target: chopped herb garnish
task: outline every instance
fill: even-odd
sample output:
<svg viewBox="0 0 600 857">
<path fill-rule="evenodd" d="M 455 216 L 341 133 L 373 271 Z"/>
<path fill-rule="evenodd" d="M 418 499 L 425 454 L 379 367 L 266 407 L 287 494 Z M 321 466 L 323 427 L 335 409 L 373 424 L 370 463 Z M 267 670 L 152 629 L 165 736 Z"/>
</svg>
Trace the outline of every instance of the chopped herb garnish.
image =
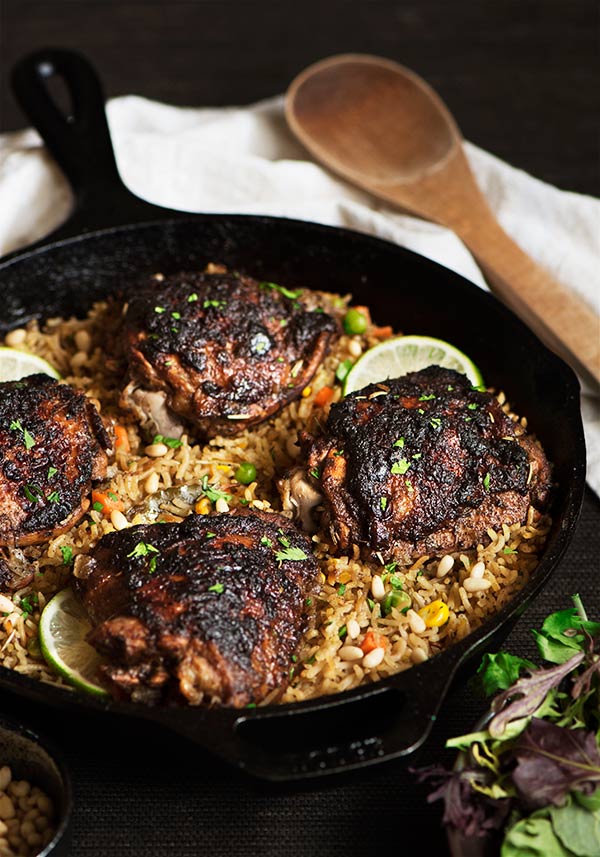
<svg viewBox="0 0 600 857">
<path fill-rule="evenodd" d="M 198 300 L 198 294 L 194 292 L 195 293 L 190 294 L 188 298 L 188 302 L 194 302 Z"/>
<path fill-rule="evenodd" d="M 272 540 L 265 536 L 263 536 L 260 541 L 261 545 L 271 548 L 273 544 Z"/>
<path fill-rule="evenodd" d="M 108 490 L 107 495 L 113 502 L 117 502 L 118 500 L 118 496 L 114 493 Z"/>
<path fill-rule="evenodd" d="M 452 385 L 448 385 L 446 390 L 450 392 L 454 390 L 454 387 Z"/>
<path fill-rule="evenodd" d="M 391 468 L 391 473 L 395 475 L 402 475 L 407 472 L 411 465 L 406 459 L 403 458 L 399 461 L 394 463 Z"/>
<path fill-rule="evenodd" d="M 28 450 L 32 448 L 36 443 L 34 439 L 27 429 L 23 428 L 20 420 L 17 420 L 10 423 L 9 429 L 18 431 L 22 434 L 25 447 Z"/>
<path fill-rule="evenodd" d="M 409 494 L 412 494 L 414 490 L 413 486 L 409 479 L 405 479 L 405 485 Z"/>
<path fill-rule="evenodd" d="M 203 302 L 203 308 L 208 308 L 212 307 L 218 309 L 223 309 L 227 304 L 227 302 L 223 300 L 208 299 Z"/>
<path fill-rule="evenodd" d="M 159 306 L 155 306 L 154 309 L 155 313 L 160 314 L 164 313 L 166 311 L 164 307 Z"/>
<path fill-rule="evenodd" d="M 340 450 L 338 451 L 334 451 L 333 455 L 336 457 L 342 456 L 344 454 L 344 450 Z"/>
<path fill-rule="evenodd" d="M 52 479 L 56 474 L 59 470 L 57 468 L 50 466 L 52 467 L 49 467 L 47 476 L 48 480 Z"/>
<path fill-rule="evenodd" d="M 40 502 L 43 498 L 43 494 L 41 490 L 36 485 L 30 484 L 26 484 L 23 489 L 24 493 L 26 497 L 30 502 L 35 503 Z"/>
<path fill-rule="evenodd" d="M 381 497 L 380 498 L 380 507 L 382 511 L 385 511 L 387 507 L 388 503 L 388 498 L 384 496 L 383 496 Z"/>
<path fill-rule="evenodd" d="M 151 554 L 158 554 L 159 550 L 152 545 L 141 541 L 136 544 L 134 549 L 126 556 L 129 557 L 145 557 Z"/>
<path fill-rule="evenodd" d="M 417 454 L 412 455 L 412 459 L 418 460 L 419 459 L 423 456 L 422 455 L 421 453 L 417 453 Z"/>
<path fill-rule="evenodd" d="M 297 656 L 293 654 L 292 656 L 291 654 L 291 661 L 294 663 L 298 662 L 297 661 Z"/>
<path fill-rule="evenodd" d="M 474 410 L 478 408 L 478 404 L 474 403 L 471 403 L 467 405 L 467 408 L 470 410 Z"/>
<path fill-rule="evenodd" d="M 347 627 L 348 626 L 344 625 L 339 628 L 338 635 L 341 641 L 342 640 L 347 636 Z"/>
<path fill-rule="evenodd" d="M 335 375 L 336 379 L 342 383 L 345 380 L 353 365 L 352 361 L 349 359 L 341 362 L 337 367 Z"/>
<path fill-rule="evenodd" d="M 308 665 L 311 665 L 315 663 L 316 661 L 316 655 L 312 655 L 310 658 L 306 659 L 304 663 Z"/>
<path fill-rule="evenodd" d="M 221 491 L 214 486 L 208 483 L 208 477 L 206 474 L 202 479 L 201 483 L 202 493 L 206 496 L 214 503 L 219 499 L 224 499 L 227 503 L 232 499 L 232 495 Z"/>
<path fill-rule="evenodd" d="M 385 571 L 391 574 L 394 572 L 399 562 L 395 561 L 391 561 L 393 562 L 387 563 L 384 567 Z"/>
<path fill-rule="evenodd" d="M 369 598 L 367 598 L 367 602 L 370 610 L 373 611 L 375 607 L 375 602 L 373 599 Z"/>
<path fill-rule="evenodd" d="M 391 575 L 389 579 L 391 586 L 395 589 L 403 589 L 403 582 L 399 576 L 395 575 Z"/>
<path fill-rule="evenodd" d="M 206 538 L 209 539 L 215 538 L 217 534 L 214 532 L 207 532 L 206 534 Z"/>
<path fill-rule="evenodd" d="M 210 592 L 214 592 L 218 594 L 222 594 L 224 590 L 224 584 L 218 582 L 208 588 L 209 593 Z"/>
<path fill-rule="evenodd" d="M 94 511 L 101 512 L 103 511 L 104 507 L 102 503 L 98 501 L 97 501 L 92 504 L 92 508 Z"/>
<path fill-rule="evenodd" d="M 309 475 L 313 477 L 315 480 L 319 480 L 321 476 L 320 472 L 318 468 L 315 468 L 310 471 L 309 470 Z"/>
<path fill-rule="evenodd" d="M 405 443 L 405 441 L 404 437 L 400 437 L 399 439 L 394 442 L 393 446 L 396 447 L 403 448 Z"/>
<path fill-rule="evenodd" d="M 255 709 L 257 706 L 257 704 L 253 702 L 249 702 L 251 703 L 247 703 L 245 707 L 248 709 Z"/>
<path fill-rule="evenodd" d="M 419 401 L 426 401 L 436 399 L 436 396 L 433 394 L 429 394 L 427 395 L 423 395 L 419 397 Z"/>
<path fill-rule="evenodd" d="M 491 473 L 487 472 L 483 480 L 483 485 L 486 491 L 490 491 L 490 474 Z"/>
<path fill-rule="evenodd" d="M 277 357 L 277 362 L 284 363 L 285 361 L 286 360 L 282 357 Z"/>
<path fill-rule="evenodd" d="M 441 425 L 441 419 L 439 418 L 432 418 L 430 421 L 430 425 L 435 429 L 439 428 Z"/>
<path fill-rule="evenodd" d="M 510 555 L 519 553 L 514 549 L 509 547 L 505 547 L 502 552 L 505 554 Z"/>
<path fill-rule="evenodd" d="M 70 565 L 73 560 L 73 552 L 71 546 L 63 546 L 60 548 L 62 555 L 63 561 L 63 565 Z"/>
<path fill-rule="evenodd" d="M 344 594 L 346 589 L 346 585 L 345 584 L 341 584 L 338 586 L 337 593 L 340 596 Z"/>
<path fill-rule="evenodd" d="M 181 319 L 181 315 L 179 312 L 175 311 L 173 311 L 172 313 L 171 311 L 171 316 L 176 320 L 177 320 Z"/>
<path fill-rule="evenodd" d="M 311 606 L 313 602 L 312 603 L 312 598 L 307 598 L 305 601 L 306 606 Z"/>
<path fill-rule="evenodd" d="M 285 547 L 290 547 L 290 542 L 289 538 L 286 537 L 284 532 L 282 531 L 284 530 L 279 529 L 278 541 Z"/>
<path fill-rule="evenodd" d="M 280 551 L 275 554 L 277 561 L 281 562 L 286 561 L 300 561 L 305 560 L 308 558 L 305 552 L 296 547 L 288 547 L 281 551 Z"/>
<path fill-rule="evenodd" d="M 288 289 L 284 287 L 274 283 L 270 282 L 262 282 L 258 284 L 262 288 L 268 288 L 276 291 L 280 293 L 285 297 L 291 300 L 297 299 L 302 293 L 302 289 L 294 291 Z"/>
<path fill-rule="evenodd" d="M 164 435 L 156 434 L 153 439 L 152 444 L 162 443 L 170 448 L 177 448 L 182 446 L 183 442 L 179 439 L 168 437 L 162 436 Z"/>
<path fill-rule="evenodd" d="M 419 414 L 423 415 L 425 412 L 422 408 L 418 408 L 417 410 Z"/>
<path fill-rule="evenodd" d="M 53 491 L 46 498 L 48 502 L 53 503 L 58 503 L 60 500 L 60 495 L 58 491 Z"/>
<path fill-rule="evenodd" d="M 151 573 L 155 572 L 157 563 L 157 558 L 156 556 L 152 556 L 150 560 L 149 566 L 148 569 L 149 573 Z"/>
<path fill-rule="evenodd" d="M 38 603 L 38 596 L 34 593 L 32 593 L 22 598 L 19 605 L 23 613 L 30 614 L 34 611 L 35 607 Z"/>
</svg>

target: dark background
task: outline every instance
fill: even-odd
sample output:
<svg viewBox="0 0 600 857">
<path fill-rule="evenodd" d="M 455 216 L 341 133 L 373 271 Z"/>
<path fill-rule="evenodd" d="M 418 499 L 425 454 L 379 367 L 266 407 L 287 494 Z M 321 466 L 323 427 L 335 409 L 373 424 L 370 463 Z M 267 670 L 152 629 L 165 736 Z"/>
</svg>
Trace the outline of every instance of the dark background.
<svg viewBox="0 0 600 857">
<path fill-rule="evenodd" d="M 0 130 L 16 129 L 26 124 L 10 95 L 9 70 L 16 58 L 42 46 L 65 46 L 84 52 L 96 65 L 109 96 L 132 93 L 187 106 L 242 104 L 280 92 L 305 65 L 334 52 L 361 51 L 392 57 L 417 71 L 441 93 L 467 138 L 515 165 L 565 189 L 598 195 L 600 190 L 598 154 L 599 73 L 597 4 L 591 0 L 426 0 L 394 3 L 387 0 L 305 0 L 297 3 L 273 0 L 198 0 L 194 2 L 129 2 L 108 0 L 0 0 Z M 162 857 L 166 855 L 288 855 L 366 857 L 390 846 L 400 852 L 409 845 L 428 857 L 446 854 L 438 806 L 427 805 L 424 792 L 399 762 L 303 787 L 263 786 L 240 776 L 184 742 L 139 726 L 113 728 L 97 722 L 66 722 L 49 711 L 25 708 L 17 699 L 2 698 L 0 708 L 44 730 L 64 748 L 72 768 L 76 792 L 72 855 Z M 574 540 L 552 583 L 520 621 L 506 644 L 513 652 L 533 656 L 529 631 L 550 611 L 568 606 L 571 593 L 581 591 L 590 613 L 599 617 L 600 502 L 589 490 Z M 453 758 L 443 748 L 446 737 L 467 731 L 483 710 L 483 702 L 464 684 L 451 694 L 418 764 Z"/>
</svg>

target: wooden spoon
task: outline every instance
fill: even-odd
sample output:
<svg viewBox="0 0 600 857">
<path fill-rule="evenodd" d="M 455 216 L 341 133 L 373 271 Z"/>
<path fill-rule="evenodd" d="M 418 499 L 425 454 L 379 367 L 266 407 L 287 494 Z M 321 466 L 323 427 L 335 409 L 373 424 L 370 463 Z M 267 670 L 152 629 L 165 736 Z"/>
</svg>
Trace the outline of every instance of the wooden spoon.
<svg viewBox="0 0 600 857">
<path fill-rule="evenodd" d="M 332 57 L 308 67 L 292 83 L 287 93 L 286 114 L 291 130 L 315 157 L 340 175 L 385 200 L 452 229 L 471 250 L 485 272 L 495 293 L 519 315 L 549 347 L 565 359 L 596 390 L 600 382 L 600 320 L 591 307 L 543 270 L 502 230 L 477 185 L 463 149 L 461 132 L 443 102 L 421 78 L 393 61 L 367 55 L 349 54 Z"/>
</svg>

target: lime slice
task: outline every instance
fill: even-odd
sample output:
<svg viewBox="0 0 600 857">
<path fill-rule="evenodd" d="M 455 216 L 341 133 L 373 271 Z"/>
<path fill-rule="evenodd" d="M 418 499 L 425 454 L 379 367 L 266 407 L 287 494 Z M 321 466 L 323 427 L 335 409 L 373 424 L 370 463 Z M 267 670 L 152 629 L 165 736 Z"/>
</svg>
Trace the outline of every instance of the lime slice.
<svg viewBox="0 0 600 857">
<path fill-rule="evenodd" d="M 44 373 L 55 379 L 59 379 L 61 375 L 47 361 L 35 355 L 15 349 L 4 347 L 0 347 L 0 382 L 13 381 L 17 381 L 29 375 L 37 373 Z"/>
<path fill-rule="evenodd" d="M 76 688 L 94 694 L 104 696 L 108 693 L 96 683 L 95 676 L 98 665 L 102 662 L 102 658 L 84 638 L 91 629 L 91 625 L 83 608 L 70 588 L 66 588 L 51 599 L 42 612 L 39 628 L 39 638 L 41 651 L 49 666 Z"/>
<path fill-rule="evenodd" d="M 455 370 L 466 375 L 474 386 L 480 386 L 484 383 L 481 373 L 475 364 L 462 352 L 448 342 L 427 336 L 407 335 L 387 340 L 369 349 L 355 364 L 345 378 L 344 396 L 371 384 L 403 376 L 409 372 L 418 371 L 432 365 L 436 365 Z"/>
</svg>

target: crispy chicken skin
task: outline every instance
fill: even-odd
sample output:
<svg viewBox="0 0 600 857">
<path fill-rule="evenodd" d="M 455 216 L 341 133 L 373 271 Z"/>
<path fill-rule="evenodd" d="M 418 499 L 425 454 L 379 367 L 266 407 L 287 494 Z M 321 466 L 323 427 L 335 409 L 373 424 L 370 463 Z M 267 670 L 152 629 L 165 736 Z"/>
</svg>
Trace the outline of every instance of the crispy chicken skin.
<svg viewBox="0 0 600 857">
<path fill-rule="evenodd" d="M 106 430 L 96 409 L 83 393 L 42 374 L 35 374 L 18 381 L 0 383 L 0 545 L 29 545 L 39 543 L 69 529 L 83 516 L 89 505 L 88 495 L 93 481 L 104 478 L 107 465 L 106 450 L 110 445 Z"/>
<path fill-rule="evenodd" d="M 434 366 L 398 379 L 371 385 L 350 395 L 331 408 L 324 434 L 316 439 L 306 434 L 300 436 L 308 474 L 314 485 L 321 488 L 324 510 L 322 522 L 341 553 L 357 542 L 367 556 L 380 552 L 385 560 L 407 561 L 424 554 L 434 554 L 472 547 L 486 539 L 487 529 L 524 521 L 530 504 L 543 507 L 550 487 L 550 467 L 541 447 L 504 413 L 495 397 L 472 387 L 466 376 Z"/>
<path fill-rule="evenodd" d="M 130 299 L 122 326 L 129 375 L 120 402 L 152 429 L 165 435 L 180 436 L 186 424 L 205 437 L 235 434 L 260 423 L 297 398 L 308 384 L 326 353 L 337 326 L 333 318 L 324 312 L 310 311 L 301 303 L 301 291 L 293 292 L 240 275 L 224 272 L 212 266 L 211 273 L 183 273 L 150 280 Z"/>
<path fill-rule="evenodd" d="M 283 516 L 239 509 L 225 515 L 192 515 L 179 523 L 139 525 L 105 536 L 77 569 L 75 587 L 95 626 L 88 640 L 110 661 L 100 668 L 102 680 L 117 698 L 148 702 L 173 701 L 195 704 L 208 700 L 238 707 L 260 700 L 273 689 L 285 686 L 300 638 L 307 625 L 310 599 L 319 571 L 307 537 Z M 276 556 L 287 549 L 291 558 Z"/>
</svg>

